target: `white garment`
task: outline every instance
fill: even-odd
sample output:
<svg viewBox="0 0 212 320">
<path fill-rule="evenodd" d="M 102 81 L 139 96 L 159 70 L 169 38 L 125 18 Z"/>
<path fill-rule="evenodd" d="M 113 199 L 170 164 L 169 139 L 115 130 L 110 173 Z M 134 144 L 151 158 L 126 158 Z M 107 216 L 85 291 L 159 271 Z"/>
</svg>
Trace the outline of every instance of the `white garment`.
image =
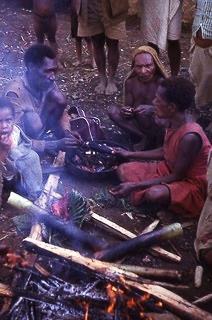
<svg viewBox="0 0 212 320">
<path fill-rule="evenodd" d="M 139 0 L 140 2 L 141 31 L 141 35 L 142 41 L 146 42 L 150 42 L 158 46 L 161 50 L 166 50 L 167 44 L 167 39 L 172 40 L 179 40 L 181 33 L 181 28 L 182 6 L 182 1 L 178 0 Z"/>
</svg>

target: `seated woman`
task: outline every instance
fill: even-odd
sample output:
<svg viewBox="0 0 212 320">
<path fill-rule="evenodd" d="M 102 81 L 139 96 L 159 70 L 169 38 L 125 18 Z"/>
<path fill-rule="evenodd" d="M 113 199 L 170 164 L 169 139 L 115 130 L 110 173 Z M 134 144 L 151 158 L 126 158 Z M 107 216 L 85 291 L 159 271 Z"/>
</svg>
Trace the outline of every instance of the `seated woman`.
<svg viewBox="0 0 212 320">
<path fill-rule="evenodd" d="M 108 113 L 110 118 L 120 127 L 130 133 L 134 142 L 139 142 L 138 146 L 139 150 L 157 147 L 162 145 L 164 136 L 164 130 L 163 123 L 161 124 L 155 121 L 154 114 L 155 109 L 152 103 L 159 85 L 160 80 L 167 77 L 166 72 L 155 50 L 148 46 L 142 46 L 135 50 L 133 55 L 132 66 L 132 70 L 128 75 L 124 83 L 124 89 L 123 101 L 124 105 L 114 105 L 109 108 Z"/>
<path fill-rule="evenodd" d="M 118 155 L 126 159 L 147 160 L 159 160 L 156 162 L 132 162 L 120 165 L 118 168 L 118 174 L 122 183 L 111 190 L 113 195 L 119 197 L 131 196 L 131 202 L 135 205 L 140 205 L 143 201 L 171 208 L 169 209 L 178 214 L 185 213 L 193 216 L 199 215 L 206 198 L 207 188 L 206 173 L 208 156 L 211 146 L 201 127 L 186 116 L 186 110 L 193 104 L 195 92 L 194 86 L 190 81 L 179 77 L 162 80 L 157 90 L 155 98 L 153 102 L 156 110 L 156 116 L 160 119 L 164 119 L 169 120 L 170 124 L 166 131 L 163 147 L 149 151 L 131 152 L 119 150 L 113 151 Z"/>
<path fill-rule="evenodd" d="M 6 98 L 0 96 L 0 203 L 5 190 L 8 193 L 12 189 L 25 195 L 31 200 L 35 200 L 40 194 L 42 190 L 42 172 L 39 157 L 36 152 L 32 150 L 32 143 L 19 127 L 14 124 L 15 118 L 15 112 L 13 104 Z"/>
</svg>

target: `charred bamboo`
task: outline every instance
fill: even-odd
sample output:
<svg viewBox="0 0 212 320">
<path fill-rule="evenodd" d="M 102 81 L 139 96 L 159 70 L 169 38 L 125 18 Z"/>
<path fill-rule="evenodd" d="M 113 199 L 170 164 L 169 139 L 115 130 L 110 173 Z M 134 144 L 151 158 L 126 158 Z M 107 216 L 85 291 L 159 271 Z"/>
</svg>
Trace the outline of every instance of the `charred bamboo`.
<svg viewBox="0 0 212 320">
<path fill-rule="evenodd" d="M 101 227 L 119 236 L 120 238 L 125 239 L 132 239 L 136 237 L 137 235 L 124 228 L 104 217 L 92 211 L 91 216 L 94 222 L 95 222 Z M 147 250 L 152 254 L 160 257 L 167 260 L 178 263 L 182 260 L 180 256 L 170 252 L 158 246 L 153 246 Z M 153 231 L 158 224 L 159 220 L 155 220 L 154 222 L 150 224 L 147 228 L 145 228 L 141 234 L 143 234 L 148 232 Z"/>
<path fill-rule="evenodd" d="M 44 223 L 46 226 L 51 228 L 62 234 L 72 241 L 73 240 L 87 246 L 96 251 L 104 247 L 106 245 L 101 240 L 92 235 L 90 235 L 73 225 L 73 223 L 69 222 L 66 223 L 52 215 L 48 214 L 46 211 L 32 203 L 32 202 L 26 199 L 19 195 L 12 192 L 8 200 L 9 204 L 17 208 L 22 210 L 23 212 L 27 212 L 33 215 L 34 219 L 38 223 L 33 225 L 36 228 L 40 228 L 41 223 Z"/>
<path fill-rule="evenodd" d="M 116 246 L 96 253 L 95 257 L 98 259 L 105 261 L 112 261 L 117 260 L 130 253 L 131 254 L 141 249 L 142 248 L 146 248 L 151 246 L 159 242 L 173 238 L 179 236 L 181 236 L 183 232 L 181 225 L 178 223 L 177 223 L 170 225 L 162 228 L 162 229 L 155 231 L 153 231 L 143 235 L 141 235 L 133 239 L 124 241 Z"/>
</svg>

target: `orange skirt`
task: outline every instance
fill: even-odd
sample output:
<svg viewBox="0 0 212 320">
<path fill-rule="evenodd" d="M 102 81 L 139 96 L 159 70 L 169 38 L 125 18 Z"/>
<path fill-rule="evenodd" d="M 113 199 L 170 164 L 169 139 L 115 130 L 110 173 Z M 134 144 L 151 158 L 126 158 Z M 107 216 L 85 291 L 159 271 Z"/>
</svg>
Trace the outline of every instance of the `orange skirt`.
<svg viewBox="0 0 212 320">
<path fill-rule="evenodd" d="M 176 213 L 181 214 L 186 214 L 194 216 L 198 216 L 202 209 L 206 198 L 207 190 L 207 184 L 206 177 L 198 177 L 196 178 L 186 178 L 186 179 L 168 184 L 165 184 L 168 188 L 170 192 L 171 201 L 169 209 Z M 139 182 L 149 180 L 168 175 L 171 172 L 163 160 L 160 162 L 132 162 L 120 165 L 118 169 L 118 173 L 119 177 L 122 182 Z M 147 189 L 144 190 L 132 192 L 130 197 L 133 205 L 136 206 L 140 205 L 144 197 L 144 195 Z"/>
</svg>

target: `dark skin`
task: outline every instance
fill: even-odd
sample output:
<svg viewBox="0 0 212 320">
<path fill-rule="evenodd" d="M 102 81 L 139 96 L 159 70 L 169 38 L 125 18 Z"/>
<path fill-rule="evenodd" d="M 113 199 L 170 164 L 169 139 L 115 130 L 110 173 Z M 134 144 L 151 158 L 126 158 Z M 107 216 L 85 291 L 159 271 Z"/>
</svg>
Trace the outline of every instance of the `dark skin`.
<svg viewBox="0 0 212 320">
<path fill-rule="evenodd" d="M 36 33 L 37 42 L 43 44 L 46 36 L 52 49 L 53 49 L 56 54 L 57 52 L 56 34 L 57 28 L 57 24 L 54 6 L 54 1 L 52 0 L 33 0 L 34 25 L 35 35 Z"/>
<path fill-rule="evenodd" d="M 180 41 L 178 40 L 167 40 L 167 48 L 169 61 L 170 65 L 171 73 L 172 76 L 177 76 L 179 72 L 180 69 L 181 53 Z M 152 43 L 148 43 L 148 45 L 154 48 L 157 52 L 159 55 L 159 50 L 158 46 Z"/>
<path fill-rule="evenodd" d="M 121 197 L 126 197 L 132 192 L 138 190 L 146 190 L 143 201 L 147 201 L 151 203 L 168 206 L 170 202 L 170 197 L 168 188 L 160 183 L 170 183 L 184 179 L 188 170 L 195 160 L 196 159 L 201 148 L 202 142 L 198 135 L 191 133 L 184 136 L 179 145 L 179 151 L 172 171 L 169 175 L 136 183 L 132 182 L 122 183 L 118 186 L 112 189 L 111 192 L 114 196 Z M 156 110 L 156 115 L 160 118 L 169 120 L 171 128 L 176 129 L 180 127 L 188 121 L 184 112 L 178 110 L 177 106 L 173 103 L 166 101 L 164 93 L 164 88 L 159 86 L 154 103 Z M 114 153 L 127 159 L 146 160 L 160 160 L 164 159 L 163 147 L 158 149 L 149 151 L 131 152 L 121 150 L 115 150 Z"/>
<path fill-rule="evenodd" d="M 117 69 L 119 61 L 119 41 L 115 39 L 111 39 L 107 37 L 104 33 L 103 33 L 91 37 L 93 45 L 94 57 L 97 66 L 99 77 L 99 83 L 95 89 L 96 93 L 110 95 L 114 94 L 118 90 L 114 79 Z M 108 62 L 108 77 L 107 79 L 106 72 L 106 59 Z M 105 43 L 107 47 L 107 56 L 106 58 Z"/>
<path fill-rule="evenodd" d="M 67 151 L 69 149 L 77 146 L 80 141 L 80 137 L 76 134 L 70 131 L 70 119 L 65 109 L 66 107 L 66 100 L 56 85 L 54 85 L 57 68 L 57 63 L 56 59 L 52 59 L 45 57 L 41 65 L 29 64 L 27 67 L 26 76 L 28 81 L 30 93 L 40 101 L 41 114 L 40 115 L 34 110 L 25 112 L 23 116 L 25 127 L 25 132 L 31 139 L 38 139 L 45 126 L 45 130 L 51 129 L 55 131 L 58 137 L 64 137 L 54 142 L 54 144 L 50 141 L 46 141 L 46 149 L 58 149 Z M 8 96 L 13 97 L 14 93 L 9 91 Z M 43 97 L 48 89 L 49 91 L 44 100 Z"/>
<path fill-rule="evenodd" d="M 126 130 L 130 133 L 138 137 L 142 138 L 144 134 L 147 134 L 146 130 L 153 126 L 152 125 L 151 115 L 152 115 L 154 111 L 153 100 L 161 78 L 157 71 L 156 66 L 152 57 L 149 53 L 141 53 L 137 54 L 134 60 L 134 64 L 133 71 L 135 75 L 134 77 L 130 78 L 126 81 L 125 90 L 125 100 L 124 102 L 125 106 L 116 105 L 112 106 L 109 110 L 109 116 L 117 125 Z"/>
</svg>

